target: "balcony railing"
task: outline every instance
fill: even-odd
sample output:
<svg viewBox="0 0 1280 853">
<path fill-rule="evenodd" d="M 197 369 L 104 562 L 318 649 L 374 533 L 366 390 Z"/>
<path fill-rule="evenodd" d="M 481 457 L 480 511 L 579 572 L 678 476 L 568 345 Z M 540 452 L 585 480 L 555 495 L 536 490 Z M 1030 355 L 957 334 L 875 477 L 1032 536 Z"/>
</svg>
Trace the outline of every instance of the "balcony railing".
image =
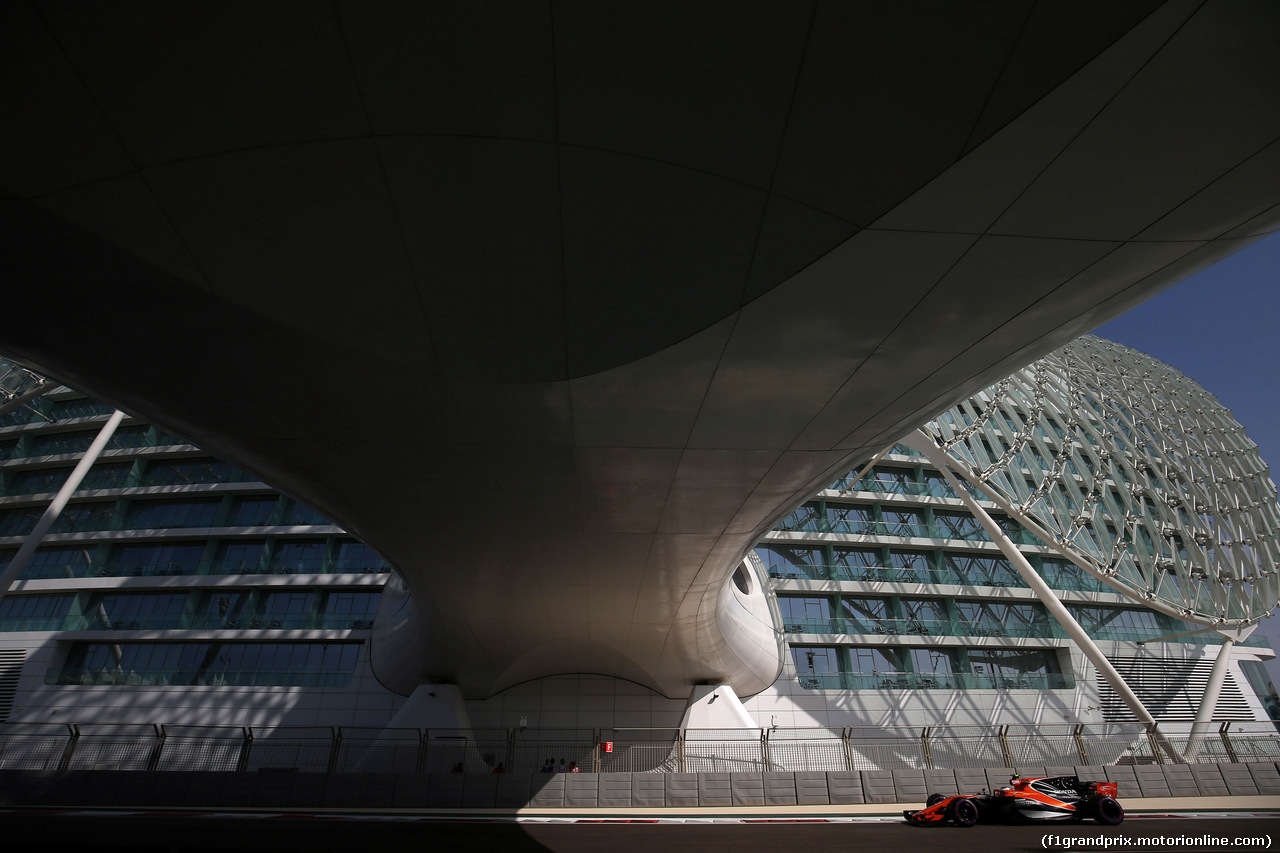
<svg viewBox="0 0 1280 853">
<path fill-rule="evenodd" d="M 145 563 L 127 562 L 105 565 L 81 560 L 58 563 L 47 563 L 27 566 L 20 575 L 24 579 L 64 579 L 94 577 L 136 577 L 202 575 L 330 574 L 359 573 L 382 573 L 391 571 L 386 562 L 330 560 L 296 560 L 269 565 L 258 559 L 242 560 L 217 560 L 205 563 L 162 561 Z"/>
<path fill-rule="evenodd" d="M 319 629 L 344 629 L 359 630 L 372 628 L 372 616 L 329 615 L 321 614 L 288 615 L 272 614 L 268 613 L 229 617 L 223 616 L 209 616 L 196 619 L 190 627 L 208 629 L 274 629 L 278 630 Z"/>
<path fill-rule="evenodd" d="M 837 491 L 858 491 L 885 494 L 946 498 L 955 498 L 959 497 L 947 483 L 924 483 L 891 479 L 867 478 L 853 482 L 848 476 L 832 484 L 830 488 Z"/>
<path fill-rule="evenodd" d="M 910 690 L 917 689 L 940 690 L 1004 690 L 1019 689 L 1038 690 L 1075 688 L 1075 678 L 1069 674 L 1047 673 L 1005 675 L 965 673 L 920 673 L 904 672 L 870 673 L 839 672 L 833 673 L 799 674 L 798 680 L 802 688 L 808 690 Z"/>
<path fill-rule="evenodd" d="M 986 620 L 932 620 L 865 617 L 840 617 L 821 619 L 795 619 L 784 617 L 783 629 L 786 634 L 963 637 L 1000 637 L 1068 640 L 1069 636 L 1057 622 L 1003 623 Z M 1084 625 L 1085 629 L 1094 640 L 1125 642 L 1149 642 L 1178 633 L 1178 628 L 1151 626 Z M 1221 644 L 1222 636 L 1209 632 L 1174 638 L 1171 642 L 1211 645 Z M 1257 635 L 1240 644 L 1255 647 L 1269 647 L 1269 640 Z"/>
<path fill-rule="evenodd" d="M 34 632 L 67 630 L 63 627 L 66 622 L 66 616 L 47 616 L 9 617 L 0 618 L 0 632 Z"/>
<path fill-rule="evenodd" d="M 1007 624 L 958 620 L 929 620 L 862 617 L 858 618 L 803 619 L 798 620 L 784 619 L 784 631 L 788 633 L 895 636 L 900 635 L 981 637 L 1067 638 L 1067 634 L 1055 623 Z"/>
<path fill-rule="evenodd" d="M 949 726 L 863 726 L 721 730 L 616 728 L 560 730 L 518 729 L 392 729 L 349 727 L 267 727 L 65 723 L 0 723 L 0 770 L 110 770 L 254 773 L 267 768 L 311 773 L 456 773 L 491 775 L 500 763 L 508 774 L 536 777 L 548 754 L 569 759 L 586 772 L 650 773 L 749 770 L 828 772 L 884 770 L 1013 767 L 1036 776 L 1052 766 L 1164 764 L 1171 760 L 1161 740 L 1185 751 L 1189 723 L 1080 723 Z M 1223 764 L 1276 761 L 1280 756 L 1277 722 L 1214 721 L 1206 731 L 1196 759 Z"/>
<path fill-rule="evenodd" d="M 97 615 L 48 616 L 15 618 L 11 617 L 0 618 L 0 632 L 113 631 L 156 630 L 367 630 L 372 628 L 373 615 L 329 614 L 284 615 L 259 613 L 236 616 L 202 616 L 155 614 L 103 618 Z"/>
<path fill-rule="evenodd" d="M 775 565 L 768 566 L 769 577 L 778 579 L 832 580 L 854 582 L 881 582 L 1026 588 L 1026 582 L 1011 568 L 1008 572 L 964 571 L 949 569 L 836 565 Z M 1063 575 L 1051 573 L 1043 576 L 1054 589 L 1069 591 L 1112 591 L 1109 587 L 1088 575 Z"/>
<path fill-rule="evenodd" d="M 791 516 L 781 520 L 774 529 L 783 532 L 831 533 L 884 537 L 915 538 L 961 541 L 990 541 L 985 531 L 975 522 L 974 526 L 901 521 L 883 521 L 859 519 L 838 519 L 816 516 L 801 518 Z M 1040 540 L 1022 529 L 1004 529 L 1005 533 L 1012 542 L 1023 545 L 1041 545 Z"/>
<path fill-rule="evenodd" d="M 327 670 L 236 670 L 221 672 L 190 669 L 89 669 L 78 667 L 63 667 L 47 671 L 45 684 L 58 685 L 197 686 L 219 687 L 228 686 L 342 687 L 350 682 L 353 673 Z"/>
</svg>

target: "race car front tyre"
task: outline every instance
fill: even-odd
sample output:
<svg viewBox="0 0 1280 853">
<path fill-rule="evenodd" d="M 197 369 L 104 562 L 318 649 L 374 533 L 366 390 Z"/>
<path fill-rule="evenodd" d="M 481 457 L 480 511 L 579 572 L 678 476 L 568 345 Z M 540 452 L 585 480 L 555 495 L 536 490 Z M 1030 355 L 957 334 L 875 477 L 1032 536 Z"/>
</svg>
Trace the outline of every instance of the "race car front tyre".
<svg viewBox="0 0 1280 853">
<path fill-rule="evenodd" d="M 926 808 L 931 807 L 947 799 L 947 796 L 939 793 L 935 793 L 929 795 L 926 801 Z"/>
<path fill-rule="evenodd" d="M 1113 798 L 1109 796 L 1100 796 L 1092 803 L 1092 812 L 1093 818 L 1097 823 L 1108 826 L 1118 825 L 1124 821 L 1124 811 L 1121 805 Z"/>
<path fill-rule="evenodd" d="M 978 822 L 979 814 L 977 806 L 971 799 L 957 798 L 951 804 L 948 809 L 950 819 L 960 827 L 971 827 Z"/>
</svg>

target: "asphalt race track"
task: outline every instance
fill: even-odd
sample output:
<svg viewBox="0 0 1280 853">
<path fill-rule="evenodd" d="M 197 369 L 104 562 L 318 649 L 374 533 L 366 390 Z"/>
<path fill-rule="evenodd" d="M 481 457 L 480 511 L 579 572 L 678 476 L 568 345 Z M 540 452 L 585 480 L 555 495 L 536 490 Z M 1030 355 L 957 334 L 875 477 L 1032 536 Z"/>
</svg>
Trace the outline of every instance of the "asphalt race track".
<svg viewBox="0 0 1280 853">
<path fill-rule="evenodd" d="M 1091 843 L 1071 845 L 1072 850 L 1204 851 L 1266 849 L 1280 840 L 1280 812 L 1261 816 L 1132 817 L 1119 827 L 1105 828 L 1092 823 L 1076 824 L 959 827 L 914 827 L 891 821 L 830 822 L 564 823 L 460 822 L 293 815 L 274 816 L 170 814 L 50 813 L 0 812 L 0 836 L 4 850 L 21 851 L 207 850 L 318 851 L 361 850 L 380 848 L 479 851 L 581 853 L 622 853 L 684 850 L 768 853 L 861 850 L 934 853 L 941 847 L 949 853 L 982 853 L 1068 849 L 1059 844 L 1043 845 L 1045 834 L 1093 839 Z M 1150 843 L 1158 836 L 1193 839 L 1182 843 Z M 1227 840 L 1226 844 L 1202 843 L 1205 836 Z M 1246 837 L 1258 840 L 1248 846 L 1234 841 Z"/>
</svg>

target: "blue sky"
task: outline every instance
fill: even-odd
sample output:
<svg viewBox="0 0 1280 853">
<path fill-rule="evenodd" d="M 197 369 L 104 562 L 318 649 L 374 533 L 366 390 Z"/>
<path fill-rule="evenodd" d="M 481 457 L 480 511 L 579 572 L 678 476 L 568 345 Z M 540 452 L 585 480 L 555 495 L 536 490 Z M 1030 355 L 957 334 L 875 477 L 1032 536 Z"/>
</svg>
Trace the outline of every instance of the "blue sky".
<svg viewBox="0 0 1280 853">
<path fill-rule="evenodd" d="M 1259 447 L 1275 481 L 1280 471 L 1280 234 L 1273 234 L 1148 300 L 1127 313 L 1095 330 L 1096 334 L 1142 351 L 1180 370 L 1215 395 L 1233 413 Z M 1280 652 L 1280 611 L 1264 622 L 1260 629 Z M 1268 665 L 1274 681 L 1280 686 L 1280 661 Z"/>
</svg>

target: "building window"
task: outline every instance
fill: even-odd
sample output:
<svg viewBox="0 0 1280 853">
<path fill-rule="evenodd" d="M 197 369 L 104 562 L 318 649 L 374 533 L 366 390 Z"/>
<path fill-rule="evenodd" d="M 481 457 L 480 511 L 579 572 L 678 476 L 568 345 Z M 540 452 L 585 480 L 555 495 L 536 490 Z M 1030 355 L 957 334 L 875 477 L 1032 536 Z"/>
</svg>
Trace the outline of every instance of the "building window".
<svg viewBox="0 0 1280 853">
<path fill-rule="evenodd" d="M 916 673 L 935 675 L 948 675 L 959 671 L 958 656 L 956 650 L 927 648 L 912 648 L 910 651 L 913 668 Z"/>
<path fill-rule="evenodd" d="M 851 647 L 850 652 L 850 658 L 853 672 L 872 675 L 879 674 L 895 674 L 902 671 L 901 654 L 900 650 L 895 649 L 868 647 Z"/>
<path fill-rule="evenodd" d="M 924 488 L 925 493 L 933 497 L 950 498 L 958 497 L 946 479 L 941 473 L 930 471 L 926 471 L 923 476 Z"/>
<path fill-rule="evenodd" d="M 791 633 L 830 633 L 835 632 L 830 622 L 831 614 L 831 605 L 828 598 L 816 596 L 784 596 L 777 598 L 784 625 L 784 631 Z"/>
<path fill-rule="evenodd" d="M 55 631 L 64 629 L 64 622 L 74 600 L 74 594 L 36 594 L 30 595 L 10 594 L 0 601 L 0 631 Z"/>
<path fill-rule="evenodd" d="M 113 406 L 87 398 L 81 398 L 72 400 L 54 401 L 49 401 L 44 413 L 54 420 L 60 420 L 112 414 L 115 410 Z"/>
<path fill-rule="evenodd" d="M 833 556 L 836 565 L 856 569 L 871 567 L 879 567 L 883 563 L 880 550 L 871 548 L 852 548 L 838 547 L 834 549 Z"/>
<path fill-rule="evenodd" d="M 258 574 L 268 571 L 264 561 L 265 540 L 227 540 L 220 545 L 215 563 L 217 574 Z"/>
<path fill-rule="evenodd" d="M 1020 576 L 1008 561 L 1000 557 L 981 555 L 943 552 L 943 566 L 949 577 L 950 582 L 969 585 L 1004 586 L 1023 585 Z"/>
<path fill-rule="evenodd" d="M 938 626 L 939 630 L 930 631 L 930 633 L 943 633 L 940 626 L 944 626 L 949 622 L 944 602 L 940 599 L 911 599 L 905 598 L 901 600 L 904 618 L 925 624 L 929 627 Z"/>
<path fill-rule="evenodd" d="M 259 621 L 254 627 L 281 629 L 314 627 L 314 620 L 311 614 L 313 595 L 310 591 L 281 591 L 279 592 L 268 592 L 263 595 Z"/>
<path fill-rule="evenodd" d="M 882 507 L 882 517 L 885 535 L 907 537 L 926 537 L 930 534 L 925 525 L 924 513 L 920 510 Z"/>
<path fill-rule="evenodd" d="M 50 533 L 90 532 L 111 529 L 113 525 L 116 504 L 112 502 L 87 503 L 71 504 L 65 507 L 62 513 L 50 528 Z"/>
<path fill-rule="evenodd" d="M 974 674 L 1009 678 L 1026 675 L 1044 675 L 1055 674 L 1059 672 L 1057 657 L 1056 653 L 1044 650 L 1018 649 L 982 649 L 969 649 L 970 665 Z"/>
<path fill-rule="evenodd" d="M 850 488 L 855 490 L 904 495 L 918 493 L 914 479 L 914 471 L 898 468 L 886 468 L 876 467 Z"/>
<path fill-rule="evenodd" d="M 904 582 L 928 583 L 933 580 L 932 565 L 933 555 L 930 553 L 890 549 L 890 566 L 895 570 L 893 579 Z"/>
<path fill-rule="evenodd" d="M 855 598 L 841 596 L 839 616 L 845 623 L 847 630 L 843 633 L 858 634 L 882 634 L 886 632 L 890 615 L 888 600 L 883 598 Z"/>
<path fill-rule="evenodd" d="M 43 513 L 45 508 L 41 505 L 0 510 L 0 536 L 23 536 L 29 533 Z"/>
<path fill-rule="evenodd" d="M 810 502 L 799 507 L 778 523 L 775 529 L 783 531 L 796 531 L 823 532 L 825 528 L 821 523 L 818 503 Z"/>
<path fill-rule="evenodd" d="M 70 545 L 72 546 L 48 546 L 40 548 L 33 552 L 27 564 L 20 573 L 22 579 L 50 579 L 84 577 L 90 572 L 93 552 L 92 546 Z"/>
<path fill-rule="evenodd" d="M 785 579 L 796 579 L 800 578 L 817 579 L 825 579 L 824 557 L 822 548 L 798 547 L 791 547 L 775 544 L 757 548 L 756 553 L 765 564 L 770 577 Z"/>
<path fill-rule="evenodd" d="M 47 672 L 46 684 L 84 685 L 167 686 L 294 686 L 339 687 L 349 683 L 359 655 L 360 643 L 341 642 L 313 643 L 79 643 L 73 646 L 63 667 Z"/>
<path fill-rule="evenodd" d="M 170 629 L 179 627 L 188 592 L 170 594 L 152 593 L 109 593 L 95 598 L 86 610 L 86 630 L 115 630 Z"/>
<path fill-rule="evenodd" d="M 802 676 L 809 674 L 831 674 L 840 672 L 838 651 L 835 647 L 793 646 L 792 651 L 794 665 L 798 673 Z"/>
<path fill-rule="evenodd" d="M 116 576 L 159 576 L 197 574 L 204 549 L 204 543 L 155 543 L 122 545 L 114 547 L 108 558 L 104 574 Z"/>
<path fill-rule="evenodd" d="M 962 624 L 956 627 L 957 633 L 966 633 L 976 636 L 1001 636 L 1046 637 L 1051 635 L 1047 613 L 1040 604 L 1014 604 L 999 602 L 962 600 L 956 603 L 956 608 Z"/>
<path fill-rule="evenodd" d="M 1104 585 L 1075 564 L 1065 560 L 1046 558 L 1042 562 L 1042 569 L 1041 573 L 1045 580 L 1051 587 L 1061 590 L 1099 590 L 1104 589 Z"/>
<path fill-rule="evenodd" d="M 148 501 L 135 502 L 129 508 L 126 518 L 126 527 L 132 529 L 171 528 L 196 528 L 213 526 L 220 503 L 220 499 L 174 499 L 170 500 Z"/>
<path fill-rule="evenodd" d="M 317 511 L 295 501 L 286 499 L 286 505 L 283 519 L 281 523 L 286 526 L 325 525 L 332 525 L 331 521 Z"/>
<path fill-rule="evenodd" d="M 207 666 L 207 659 L 212 646 L 207 643 L 77 643 L 69 651 L 66 664 L 60 669 L 50 669 L 45 682 L 63 684 L 194 684 L 203 667 Z"/>
<path fill-rule="evenodd" d="M 277 496 L 238 497 L 233 500 L 232 509 L 229 520 L 229 525 L 238 527 L 257 526 L 265 526 L 271 524 L 278 502 Z"/>
<path fill-rule="evenodd" d="M 881 579 L 880 572 L 883 562 L 879 549 L 836 548 L 833 555 L 835 576 L 837 580 L 848 581 Z"/>
<path fill-rule="evenodd" d="M 935 511 L 934 518 L 938 533 L 943 538 L 965 540 L 985 539 L 986 535 L 977 519 L 966 513 L 947 512 Z"/>
<path fill-rule="evenodd" d="M 55 493 L 61 489 L 74 469 L 73 467 L 58 467 L 25 471 L 15 474 L 6 490 L 7 495 L 29 495 Z M 125 487 L 133 463 L 123 463 L 108 463 L 96 465 L 87 472 L 76 491 Z"/>
<path fill-rule="evenodd" d="M 325 569 L 327 548 L 324 540 L 309 540 L 303 541 L 292 540 L 288 541 L 277 541 L 275 553 L 272 564 L 275 571 L 279 573 L 322 573 Z"/>
<path fill-rule="evenodd" d="M 870 523 L 873 519 L 873 510 L 872 506 L 833 504 L 829 503 L 826 507 L 826 518 L 830 532 L 859 534 L 867 533 Z"/>
<path fill-rule="evenodd" d="M 220 589 L 207 594 L 202 606 L 198 611 L 191 627 L 209 629 L 234 629 L 250 627 L 252 621 L 245 612 L 250 596 L 249 592 L 239 592 Z"/>
<path fill-rule="evenodd" d="M 200 459 L 168 460 L 155 460 L 148 462 L 142 476 L 141 485 L 151 487 L 211 483 L 221 483 L 241 481 L 245 479 L 244 473 L 226 463 L 215 459 Z"/>
<path fill-rule="evenodd" d="M 1100 640 L 1145 641 L 1182 629 L 1181 622 L 1176 624 L 1170 619 L 1152 610 L 1100 606 L 1068 605 L 1068 610 L 1090 636 Z"/>
<path fill-rule="evenodd" d="M 335 564 L 335 572 L 360 572 L 364 573 L 389 571 L 390 567 L 386 560 L 370 547 L 362 543 L 348 540 L 339 542 Z"/>
<path fill-rule="evenodd" d="M 329 593 L 325 598 L 322 628 L 335 628 L 366 629 L 371 628 L 381 597 L 381 592 L 364 592 L 342 591 Z"/>
</svg>

